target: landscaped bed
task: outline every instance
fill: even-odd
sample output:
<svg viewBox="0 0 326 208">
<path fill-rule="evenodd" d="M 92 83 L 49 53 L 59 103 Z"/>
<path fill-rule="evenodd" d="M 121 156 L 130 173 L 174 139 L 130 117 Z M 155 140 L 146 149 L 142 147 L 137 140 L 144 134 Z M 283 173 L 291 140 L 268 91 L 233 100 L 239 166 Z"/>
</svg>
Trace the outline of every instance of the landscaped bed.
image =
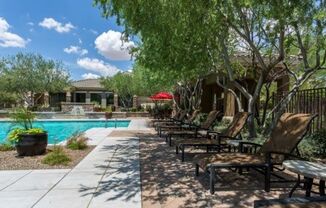
<svg viewBox="0 0 326 208">
<path fill-rule="evenodd" d="M 75 150 L 69 149 L 66 147 L 62 147 L 63 152 L 70 158 L 70 161 L 65 165 L 53 165 L 53 166 L 46 164 L 42 163 L 43 159 L 53 151 L 53 147 L 48 147 L 46 153 L 42 155 L 35 156 L 29 157 L 28 156 L 24 157 L 17 157 L 17 153 L 16 150 L 6 151 L 0 151 L 0 170 L 15 170 L 38 169 L 67 169 L 72 168 L 75 166 L 94 149 L 95 146 L 89 146 L 82 150 Z"/>
</svg>

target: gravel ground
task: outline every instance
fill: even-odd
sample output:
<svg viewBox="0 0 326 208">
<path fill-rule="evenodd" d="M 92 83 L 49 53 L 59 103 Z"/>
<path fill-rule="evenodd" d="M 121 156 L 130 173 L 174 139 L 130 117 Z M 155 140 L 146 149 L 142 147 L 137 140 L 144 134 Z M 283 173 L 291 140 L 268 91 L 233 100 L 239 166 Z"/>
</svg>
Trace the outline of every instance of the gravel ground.
<svg viewBox="0 0 326 208">
<path fill-rule="evenodd" d="M 0 152 L 0 170 L 12 170 L 35 169 L 67 169 L 72 168 L 78 164 L 85 156 L 87 156 L 90 151 L 94 149 L 95 146 L 90 146 L 86 149 L 82 150 L 72 150 L 65 148 L 64 147 L 64 152 L 70 157 L 71 161 L 66 166 L 64 165 L 60 165 L 52 166 L 45 164 L 41 163 L 42 159 L 50 152 L 51 152 L 51 148 L 48 148 L 46 153 L 42 155 L 29 157 L 17 157 L 17 154 L 15 150 L 13 151 L 8 151 Z"/>
</svg>

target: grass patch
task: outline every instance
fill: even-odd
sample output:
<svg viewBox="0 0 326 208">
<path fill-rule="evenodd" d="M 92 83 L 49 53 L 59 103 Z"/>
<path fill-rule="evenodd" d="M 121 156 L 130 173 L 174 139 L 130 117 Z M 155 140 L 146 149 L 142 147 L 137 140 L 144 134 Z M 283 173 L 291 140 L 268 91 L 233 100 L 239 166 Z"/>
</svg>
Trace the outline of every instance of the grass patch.
<svg viewBox="0 0 326 208">
<path fill-rule="evenodd" d="M 62 148 L 62 147 L 55 146 L 52 152 L 45 156 L 43 160 L 42 161 L 43 164 L 46 164 L 51 166 L 58 165 L 68 165 L 68 164 L 71 160 L 64 152 Z"/>
<path fill-rule="evenodd" d="M 67 142 L 67 148 L 74 150 L 82 150 L 87 148 L 88 147 L 87 142 L 88 139 L 82 134 L 78 133 L 80 134 L 76 134 L 71 137 Z"/>
<path fill-rule="evenodd" d="M 10 151 L 15 150 L 15 148 L 12 144 L 8 143 L 2 143 L 4 144 L 0 144 L 0 151 Z"/>
</svg>

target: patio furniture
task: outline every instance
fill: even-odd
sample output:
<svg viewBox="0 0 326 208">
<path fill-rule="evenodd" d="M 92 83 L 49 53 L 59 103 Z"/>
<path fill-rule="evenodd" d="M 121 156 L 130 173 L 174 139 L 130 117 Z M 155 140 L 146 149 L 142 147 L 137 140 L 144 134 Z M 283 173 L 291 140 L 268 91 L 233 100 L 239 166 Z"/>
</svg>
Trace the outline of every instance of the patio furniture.
<svg viewBox="0 0 326 208">
<path fill-rule="evenodd" d="M 311 191 L 314 179 L 318 179 L 319 181 L 319 193 L 321 196 L 325 196 L 325 191 L 326 169 L 326 165 L 318 164 L 318 163 L 300 160 L 287 160 L 283 162 L 283 167 L 288 170 L 298 175 L 298 179 L 295 185 L 290 192 L 289 197 L 292 197 L 293 192 L 299 187 L 302 182 L 304 183 L 303 187 L 306 191 L 306 197 L 310 197 L 312 191 Z M 304 180 L 302 181 L 300 175 L 304 176 Z"/>
<path fill-rule="evenodd" d="M 322 208 L 326 207 L 326 197 L 322 197 L 318 196 L 320 197 L 299 197 L 280 199 L 260 200 L 255 200 L 254 203 L 254 208 Z"/>
<path fill-rule="evenodd" d="M 185 111 L 180 110 L 178 111 L 177 111 L 175 115 L 169 118 L 161 119 L 157 119 L 151 120 L 152 126 L 154 126 L 155 130 L 157 126 L 157 125 L 161 123 L 169 123 L 179 120 L 179 119 L 182 115 L 182 111 L 183 112 Z"/>
<path fill-rule="evenodd" d="M 182 128 L 186 128 L 190 126 L 188 125 L 192 125 L 193 122 L 196 118 L 200 112 L 200 110 L 195 110 L 189 118 L 184 120 L 185 121 L 176 122 L 172 124 L 170 123 L 166 125 L 165 123 L 162 123 L 162 125 L 158 125 L 157 128 L 158 133 L 161 138 L 162 132 L 174 130 L 181 130 Z"/>
<path fill-rule="evenodd" d="M 232 139 L 235 140 L 238 135 L 240 135 L 241 130 L 243 129 L 249 116 L 249 113 L 245 112 L 238 112 L 234 117 L 232 121 L 226 130 L 221 133 L 215 132 L 209 132 L 209 134 L 214 134 L 213 138 L 209 137 L 205 138 L 190 138 L 178 139 L 176 142 L 176 153 L 177 155 L 180 149 L 181 151 L 181 158 L 183 162 L 184 160 L 185 148 L 188 147 L 206 147 L 207 152 L 211 149 L 215 147 L 219 151 L 227 146 L 229 150 L 230 149 L 230 145 L 226 144 L 224 140 L 228 140 Z"/>
<path fill-rule="evenodd" d="M 157 123 L 155 125 L 155 129 L 160 136 L 159 128 L 162 126 L 171 126 L 182 123 L 185 119 L 187 115 L 187 111 L 181 110 L 178 117 L 175 118 L 171 120 Z"/>
<path fill-rule="evenodd" d="M 220 111 L 212 110 L 208 115 L 205 121 L 200 124 L 202 125 L 196 126 L 198 125 L 191 124 L 187 127 L 183 128 L 180 130 L 176 130 L 168 131 L 166 135 L 166 142 L 168 142 L 169 146 L 172 146 L 172 137 L 174 136 L 181 137 L 188 136 L 197 137 L 198 135 L 203 136 L 207 136 L 211 127 L 219 117 L 222 117 L 223 115 Z"/>
<path fill-rule="evenodd" d="M 280 164 L 287 158 L 296 156 L 292 154 L 308 130 L 313 119 L 317 115 L 303 114 L 284 113 L 278 121 L 276 126 L 273 130 L 269 139 L 262 145 L 257 144 L 250 142 L 240 142 L 240 148 L 241 152 L 236 153 L 232 152 L 227 153 L 207 154 L 197 155 L 194 157 L 194 161 L 196 168 L 196 175 L 198 176 L 199 172 L 199 168 L 209 172 L 210 178 L 210 192 L 214 194 L 215 175 L 217 169 L 226 168 L 249 168 L 255 169 L 263 173 L 265 177 L 265 191 L 270 192 L 271 175 L 271 171 L 274 165 Z M 243 148 L 244 146 L 249 147 L 253 147 L 253 153 L 242 153 Z"/>
</svg>

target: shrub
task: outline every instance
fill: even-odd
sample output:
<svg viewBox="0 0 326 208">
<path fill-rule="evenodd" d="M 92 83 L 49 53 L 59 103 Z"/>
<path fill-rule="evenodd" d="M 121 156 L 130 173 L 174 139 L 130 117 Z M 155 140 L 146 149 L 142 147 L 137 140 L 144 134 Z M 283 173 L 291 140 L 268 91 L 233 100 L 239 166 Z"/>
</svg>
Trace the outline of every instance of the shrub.
<svg viewBox="0 0 326 208">
<path fill-rule="evenodd" d="M 306 137 L 300 144 L 299 147 L 303 156 L 308 158 L 312 156 L 322 157 L 326 157 L 326 129 L 322 129 L 320 130 L 315 132 L 311 135 Z"/>
<path fill-rule="evenodd" d="M 20 134 L 38 134 L 46 132 L 44 130 L 39 128 L 35 128 L 27 129 L 27 130 L 19 128 L 16 128 L 10 132 L 8 136 L 8 140 L 12 143 L 18 142 L 21 138 L 20 139 Z"/>
<path fill-rule="evenodd" d="M 131 110 L 131 112 L 137 112 L 139 110 L 135 107 L 132 107 Z"/>
<path fill-rule="evenodd" d="M 206 119 L 208 115 L 207 113 L 199 113 L 193 123 L 197 125 L 199 125 L 206 120 Z"/>
<path fill-rule="evenodd" d="M 74 150 L 82 150 L 87 148 L 88 147 L 87 142 L 88 139 L 82 134 L 80 133 L 75 133 L 69 140 L 68 138 L 67 145 L 66 143 L 67 148 Z"/>
<path fill-rule="evenodd" d="M 148 113 L 152 113 L 152 106 L 150 105 L 146 105 L 145 107 L 145 111 L 150 112 Z"/>
<path fill-rule="evenodd" d="M 58 165 L 68 165 L 68 164 L 71 160 L 64 152 L 61 146 L 55 146 L 51 152 L 43 158 L 42 162 L 43 164 L 47 164 L 51 166 Z"/>
<path fill-rule="evenodd" d="M 213 128 L 215 130 L 219 132 L 220 132 L 226 129 L 230 125 L 231 121 L 232 120 L 226 119 L 225 118 L 223 119 L 219 122 L 216 122 Z"/>
<path fill-rule="evenodd" d="M 9 134 L 8 138 L 9 142 L 14 143 L 18 142 L 21 138 L 20 139 L 20 134 L 37 134 L 46 132 L 43 129 L 39 128 L 33 128 L 33 122 L 35 119 L 35 114 L 27 109 L 25 108 L 18 108 L 10 116 L 13 121 L 12 122 L 22 127 L 18 128 L 14 128 Z"/>
<path fill-rule="evenodd" d="M 0 151 L 11 151 L 15 149 L 15 148 L 12 144 L 7 142 L 7 143 L 0 144 Z"/>
</svg>

